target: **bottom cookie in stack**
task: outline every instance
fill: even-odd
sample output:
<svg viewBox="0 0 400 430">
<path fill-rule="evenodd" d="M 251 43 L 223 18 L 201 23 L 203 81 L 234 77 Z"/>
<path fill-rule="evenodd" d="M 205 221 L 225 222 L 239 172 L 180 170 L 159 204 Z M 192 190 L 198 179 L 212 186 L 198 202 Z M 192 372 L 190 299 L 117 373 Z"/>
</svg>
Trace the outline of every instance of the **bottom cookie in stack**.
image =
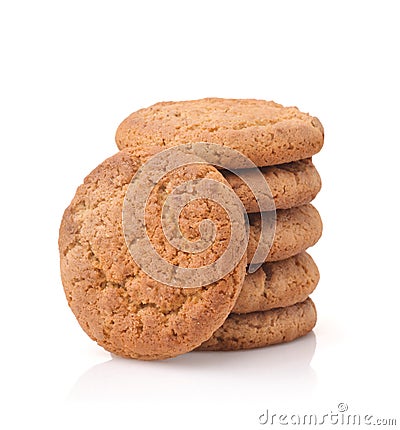
<svg viewBox="0 0 400 430">
<path fill-rule="evenodd" d="M 210 339 L 202 344 L 197 350 L 204 351 L 228 351 L 257 348 L 280 343 L 288 342 L 305 335 L 311 331 L 315 326 L 317 317 L 315 305 L 309 297 L 305 301 L 291 306 L 274 309 L 268 311 L 254 312 L 246 314 L 231 314 L 220 328 L 214 333 Z"/>
<path fill-rule="evenodd" d="M 241 292 L 232 312 L 222 326 L 213 334 L 211 338 L 200 346 L 197 350 L 237 350 L 261 347 L 293 340 L 306 334 L 312 330 L 316 322 L 316 311 L 312 300 L 308 297 L 315 289 L 319 281 L 319 271 L 311 256 L 304 252 L 287 259 L 275 262 L 266 263 L 254 273 L 246 275 Z"/>
</svg>

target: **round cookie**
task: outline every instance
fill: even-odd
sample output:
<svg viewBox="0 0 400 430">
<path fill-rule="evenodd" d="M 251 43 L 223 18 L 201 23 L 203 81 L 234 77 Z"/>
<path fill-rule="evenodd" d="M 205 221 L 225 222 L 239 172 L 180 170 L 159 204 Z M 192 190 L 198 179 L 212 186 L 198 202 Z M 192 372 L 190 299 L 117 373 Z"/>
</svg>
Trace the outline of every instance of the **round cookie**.
<svg viewBox="0 0 400 430">
<path fill-rule="evenodd" d="M 315 306 L 311 299 L 309 298 L 303 302 L 288 307 L 273 309 L 268 311 L 245 314 L 241 315 L 235 314 L 231 314 L 220 328 L 213 334 L 211 338 L 201 345 L 197 350 L 206 351 L 228 351 L 257 348 L 280 343 L 288 342 L 305 335 L 313 329 L 316 323 L 317 317 Z"/>
<path fill-rule="evenodd" d="M 276 210 L 276 226 L 274 239 L 268 255 L 265 261 L 270 262 L 286 259 L 302 252 L 316 243 L 322 235 L 322 222 L 318 211 L 310 204 L 305 205 L 289 209 Z M 259 214 L 250 214 L 249 218 L 250 224 L 250 233 L 247 251 L 247 260 L 249 265 L 251 261 L 254 265 L 264 261 L 259 261 L 252 262 L 252 259 L 258 246 L 261 224 Z"/>
<path fill-rule="evenodd" d="M 321 188 L 321 179 L 311 159 L 306 159 L 290 163 L 260 168 L 261 171 L 268 185 L 275 204 L 276 209 L 287 209 L 305 204 L 311 202 L 316 196 Z M 224 176 L 240 199 L 248 213 L 254 213 L 259 212 L 259 207 L 256 199 L 254 195 L 245 183 L 236 175 L 228 171 L 223 171 Z M 270 196 L 266 195 L 261 195 L 261 197 L 270 200 Z"/>
<path fill-rule="evenodd" d="M 269 263 L 264 263 L 262 267 L 252 274 L 246 274 L 243 285 L 237 301 L 231 313 L 243 314 L 254 312 L 264 311 L 276 308 L 285 307 L 304 301 L 315 289 L 319 281 L 319 272 L 317 267 L 311 256 L 304 252 L 288 259 Z"/>
<path fill-rule="evenodd" d="M 119 148 L 150 146 L 168 147 L 193 142 L 205 142 L 223 145 L 239 151 L 260 167 L 286 163 L 310 157 L 320 151 L 323 145 L 324 133 L 323 127 L 318 119 L 300 111 L 295 107 L 285 107 L 271 101 L 248 99 L 231 99 L 208 98 L 199 100 L 175 102 L 162 102 L 133 113 L 120 124 L 116 132 L 116 143 Z"/>
<path fill-rule="evenodd" d="M 245 272 L 246 260 L 245 255 L 233 271 L 217 282 L 201 288 L 176 288 L 156 282 L 140 269 L 133 260 L 125 243 L 122 224 L 122 211 L 125 194 L 132 178 L 137 170 L 151 156 L 151 151 L 135 149 L 122 151 L 105 161 L 87 176 L 64 214 L 60 229 L 59 244 L 62 280 L 68 302 L 80 325 L 90 337 L 107 350 L 118 355 L 146 360 L 169 358 L 191 350 L 209 338 L 216 329 L 221 326 L 235 304 L 242 285 Z M 222 252 L 218 243 L 200 254 L 198 259 L 174 248 L 160 234 L 160 221 L 154 216 L 160 213 L 162 203 L 159 199 L 166 196 L 169 188 L 173 189 L 182 182 L 206 178 L 225 183 L 223 176 L 211 165 L 188 165 L 165 176 L 155 193 L 151 194 L 148 202 L 151 212 L 148 228 L 156 244 L 164 250 L 167 257 L 187 267 L 197 268 L 200 261 L 206 266 Z M 200 201 L 193 201 L 193 213 L 210 218 L 209 207 Z M 218 216 L 213 221 L 223 235 L 227 234 Z"/>
</svg>

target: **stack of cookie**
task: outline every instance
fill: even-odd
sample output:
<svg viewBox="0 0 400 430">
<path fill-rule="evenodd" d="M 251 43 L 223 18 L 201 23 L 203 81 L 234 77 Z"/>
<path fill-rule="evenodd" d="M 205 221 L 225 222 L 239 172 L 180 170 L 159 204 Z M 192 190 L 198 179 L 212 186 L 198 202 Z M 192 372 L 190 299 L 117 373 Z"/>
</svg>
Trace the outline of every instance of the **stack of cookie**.
<svg viewBox="0 0 400 430">
<path fill-rule="evenodd" d="M 311 331 L 316 321 L 315 307 L 309 296 L 318 284 L 319 274 L 313 259 L 305 251 L 317 242 L 322 232 L 322 224 L 318 212 L 310 203 L 320 190 L 321 180 L 310 158 L 323 146 L 323 129 L 318 119 L 301 112 L 296 107 L 286 108 L 276 103 L 257 100 L 204 99 L 195 101 L 160 103 L 132 114 L 121 123 L 116 134 L 116 141 L 120 151 L 95 169 L 84 181 L 64 215 L 60 230 L 61 274 L 68 302 L 79 322 L 88 335 L 106 349 L 122 356 L 149 360 L 167 358 L 193 350 L 229 350 L 253 348 L 292 340 Z M 207 142 L 239 151 L 259 168 L 269 187 L 276 210 L 275 236 L 265 261 L 254 261 L 260 236 L 262 203 L 241 179 L 233 173 L 207 164 L 186 166 L 167 174 L 153 190 L 147 202 L 152 211 L 146 222 L 154 248 L 175 265 L 190 268 L 200 268 L 222 254 L 227 237 L 225 217 L 214 204 L 206 204 L 200 200 L 192 202 L 190 210 L 181 212 L 180 221 L 183 234 L 196 241 L 200 219 L 212 218 L 220 230 L 212 246 L 195 257 L 187 252 L 178 250 L 166 239 L 158 222 L 166 196 L 173 189 L 190 180 L 212 179 L 231 188 L 239 198 L 249 216 L 250 226 L 246 253 L 229 273 L 208 285 L 197 288 L 176 288 L 156 280 L 133 260 L 123 229 L 123 206 L 128 187 L 138 170 L 155 154 L 165 149 L 194 142 Z M 249 262 L 263 265 L 253 273 L 248 273 Z"/>
</svg>

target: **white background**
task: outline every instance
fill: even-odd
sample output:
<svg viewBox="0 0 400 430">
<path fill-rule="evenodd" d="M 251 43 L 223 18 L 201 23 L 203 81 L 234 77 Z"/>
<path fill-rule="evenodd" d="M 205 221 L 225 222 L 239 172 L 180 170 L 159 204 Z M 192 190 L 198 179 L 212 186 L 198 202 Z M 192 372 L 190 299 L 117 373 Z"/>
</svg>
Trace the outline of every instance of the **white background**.
<svg viewBox="0 0 400 430">
<path fill-rule="evenodd" d="M 399 48 L 400 32 L 396 2 L 229 1 L 175 2 L 35 1 L 0 2 L 1 79 L 0 83 L 1 193 L 1 413 L 2 429 L 164 428 L 261 428 L 257 419 L 263 412 L 308 413 L 336 413 L 338 402 L 348 403 L 349 412 L 399 418 L 399 225 L 397 207 L 399 176 Z M 314 159 L 323 179 L 323 190 L 315 202 L 324 220 L 324 236 L 311 252 L 321 271 L 321 283 L 313 296 L 320 315 L 314 334 L 287 345 L 237 353 L 192 353 L 163 362 L 141 362 L 113 358 L 84 335 L 66 304 L 59 276 L 57 241 L 61 215 L 84 176 L 105 158 L 115 153 L 114 134 L 119 122 L 133 111 L 158 101 L 200 98 L 208 96 L 271 99 L 319 116 L 326 130 L 325 147 Z"/>
</svg>

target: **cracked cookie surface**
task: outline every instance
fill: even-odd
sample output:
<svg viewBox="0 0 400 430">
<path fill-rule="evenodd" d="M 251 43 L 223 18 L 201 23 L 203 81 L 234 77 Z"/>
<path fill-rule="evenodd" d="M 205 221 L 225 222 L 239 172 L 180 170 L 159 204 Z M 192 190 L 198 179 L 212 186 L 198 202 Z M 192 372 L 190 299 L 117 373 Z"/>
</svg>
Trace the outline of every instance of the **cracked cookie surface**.
<svg viewBox="0 0 400 430">
<path fill-rule="evenodd" d="M 265 206 L 268 207 L 272 196 L 276 209 L 287 209 L 303 205 L 312 201 L 321 189 L 321 179 L 311 159 L 306 159 L 290 163 L 279 165 L 259 168 L 269 187 L 270 194 L 263 192 L 262 184 L 257 188 L 262 191 L 257 194 L 261 202 L 265 201 Z M 256 213 L 260 210 L 255 197 L 248 186 L 235 174 L 224 170 L 223 174 L 235 192 L 241 200 L 245 208 L 248 213 Z M 249 174 L 253 173 L 249 170 Z M 260 176 L 256 176 L 257 180 Z"/>
<path fill-rule="evenodd" d="M 322 234 L 322 222 L 319 214 L 316 208 L 310 204 L 300 206 L 289 209 L 276 210 L 276 217 L 275 234 L 268 254 L 265 261 L 269 262 L 286 259 L 302 252 L 308 248 L 316 244 Z M 248 264 L 251 262 L 258 245 L 261 229 L 261 222 L 259 214 L 249 214 L 250 228 L 250 232 L 247 250 Z M 271 225 L 274 221 L 273 217 L 267 218 L 267 225 Z M 254 261 L 252 264 L 263 263 L 264 261 Z"/>
<path fill-rule="evenodd" d="M 206 340 L 224 321 L 234 306 L 242 285 L 245 272 L 246 260 L 245 255 L 233 271 L 217 282 L 204 287 L 184 289 L 168 286 L 155 281 L 140 269 L 133 260 L 125 243 L 122 224 L 122 207 L 127 188 L 136 171 L 153 153 L 147 149 L 134 149 L 122 151 L 106 160 L 87 176 L 64 214 L 60 229 L 59 244 L 62 281 L 68 302 L 80 325 L 90 337 L 107 350 L 118 355 L 147 360 L 168 358 L 192 350 Z M 182 251 L 177 251 L 159 234 L 158 221 L 154 215 L 160 213 L 159 193 L 153 193 L 147 203 L 151 209 L 148 229 L 151 233 L 152 239 L 171 261 L 180 262 L 185 267 L 197 267 L 201 264 L 212 261 L 221 251 L 219 244 L 194 257 Z M 227 184 L 219 171 L 208 165 L 191 165 L 167 175 L 160 186 L 162 190 L 175 187 L 183 181 L 207 178 Z M 196 200 L 187 215 L 196 214 L 196 219 L 202 215 L 209 219 L 208 207 Z M 222 236 L 227 234 L 224 223 L 221 228 Z M 219 216 L 214 221 L 218 230 Z"/>
<path fill-rule="evenodd" d="M 300 111 L 295 107 L 285 107 L 271 101 L 248 99 L 230 99 L 208 98 L 199 100 L 175 102 L 161 102 L 133 113 L 120 124 L 116 133 L 116 143 L 119 148 L 146 146 L 156 146 L 167 147 L 194 142 L 205 142 L 218 144 L 232 148 L 247 156 L 256 165 L 261 167 L 291 162 L 310 157 L 320 151 L 323 145 L 324 133 L 323 127 L 318 119 Z"/>
<path fill-rule="evenodd" d="M 290 306 L 303 301 L 314 291 L 319 281 L 319 272 L 317 267 L 311 256 L 304 252 L 287 259 L 269 263 L 264 263 L 262 267 L 252 274 L 246 274 L 241 291 L 232 312 L 240 314 L 270 310 L 271 309 Z"/>
</svg>

